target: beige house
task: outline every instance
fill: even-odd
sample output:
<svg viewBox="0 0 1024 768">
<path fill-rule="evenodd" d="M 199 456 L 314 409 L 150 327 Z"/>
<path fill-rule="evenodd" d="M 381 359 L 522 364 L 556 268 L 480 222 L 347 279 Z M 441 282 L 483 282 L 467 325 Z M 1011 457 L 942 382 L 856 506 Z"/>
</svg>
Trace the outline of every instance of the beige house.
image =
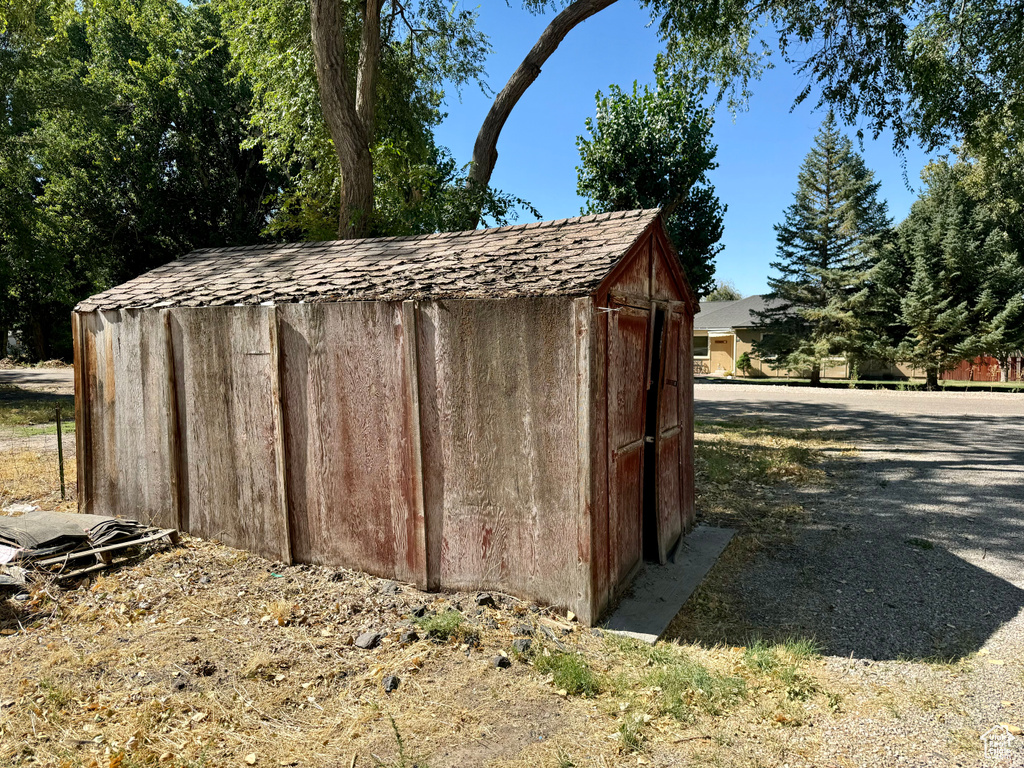
<svg viewBox="0 0 1024 768">
<path fill-rule="evenodd" d="M 693 347 L 695 373 L 715 375 L 744 375 L 736 366 L 742 355 L 747 354 L 753 367 L 748 374 L 753 377 L 807 377 L 807 372 L 790 372 L 783 368 L 777 368 L 769 361 L 761 360 L 754 352 L 753 343 L 762 338 L 762 332 L 758 327 L 757 312 L 765 311 L 766 301 L 763 295 L 754 295 L 739 300 L 721 301 L 701 301 L 699 314 L 695 318 Z M 845 378 L 849 376 L 849 369 L 845 359 L 837 358 L 822 369 L 822 376 L 828 378 Z"/>
<path fill-rule="evenodd" d="M 765 295 L 754 295 L 739 300 L 723 301 L 701 301 L 699 314 L 695 317 L 693 348 L 694 370 L 697 375 L 730 375 L 758 377 L 783 377 L 806 378 L 810 375 L 807 371 L 791 371 L 773 366 L 771 362 L 762 360 L 754 353 L 753 343 L 762 338 L 756 313 L 766 309 Z M 902 363 L 894 364 L 875 362 L 862 367 L 859 376 L 870 378 L 901 379 L 923 378 L 925 373 Z M 836 357 L 822 368 L 822 378 L 842 379 L 850 377 L 850 366 L 844 357 Z M 753 367 L 747 375 L 735 367 L 743 353 L 747 353 Z"/>
<path fill-rule="evenodd" d="M 764 296 L 755 295 L 743 299 L 726 301 L 701 301 L 699 314 L 695 317 L 693 349 L 695 372 L 699 374 L 726 375 L 740 373 L 736 368 L 736 363 L 744 353 L 748 354 L 755 367 L 752 375 L 785 375 L 756 358 L 753 349 L 753 341 L 761 339 L 761 331 L 756 328 L 758 321 L 755 312 L 765 310 Z"/>
</svg>

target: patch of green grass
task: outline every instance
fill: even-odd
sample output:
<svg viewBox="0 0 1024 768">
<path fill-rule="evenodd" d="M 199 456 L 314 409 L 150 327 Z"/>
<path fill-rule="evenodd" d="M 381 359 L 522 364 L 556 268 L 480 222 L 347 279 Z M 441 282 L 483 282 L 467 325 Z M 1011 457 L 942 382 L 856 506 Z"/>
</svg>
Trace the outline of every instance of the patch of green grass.
<svg viewBox="0 0 1024 768">
<path fill-rule="evenodd" d="M 22 426 L 16 426 L 10 427 L 9 434 L 14 437 L 32 437 L 42 435 L 56 435 L 57 430 L 55 422 L 47 424 L 37 424 Z M 73 434 L 75 430 L 75 425 L 73 420 L 69 422 L 65 421 L 62 422 L 61 432 L 66 435 Z"/>
<path fill-rule="evenodd" d="M 698 714 L 715 715 L 723 714 L 729 706 L 746 695 L 746 685 L 742 678 L 722 675 L 713 672 L 703 665 L 690 659 L 680 658 L 674 663 L 655 670 L 648 676 L 645 682 L 660 689 L 658 700 L 658 710 L 683 722 L 693 722 Z"/>
<path fill-rule="evenodd" d="M 600 692 L 601 687 L 597 677 L 590 668 L 586 661 L 580 654 L 556 652 L 548 655 L 542 653 L 537 655 L 534 661 L 535 669 L 544 674 L 551 674 L 553 683 L 557 690 L 565 690 L 569 695 L 594 697 Z"/>
<path fill-rule="evenodd" d="M 12 426 L 19 427 L 35 425 L 54 424 L 56 420 L 55 411 L 56 405 L 60 402 L 62 409 L 62 420 L 73 425 L 74 419 L 74 396 L 63 396 L 36 392 L 9 385 L 0 385 L 0 426 Z M 55 433 L 55 426 L 51 432 Z"/>
<path fill-rule="evenodd" d="M 805 638 L 791 638 L 774 644 L 758 639 L 745 648 L 743 656 L 743 665 L 752 672 L 758 675 L 770 677 L 778 681 L 785 689 L 787 700 L 803 700 L 808 698 L 819 690 L 817 683 L 798 668 L 800 664 L 819 657 L 819 652 L 814 642 Z"/>
<path fill-rule="evenodd" d="M 660 643 L 653 646 L 624 638 L 614 638 L 611 643 L 626 659 L 631 668 L 649 669 L 640 679 L 638 686 L 656 691 L 654 706 L 658 714 L 667 714 L 682 722 L 694 722 L 698 715 L 719 715 L 724 713 L 730 705 L 745 697 L 747 692 L 745 681 L 740 677 L 716 673 L 692 658 L 682 649 L 670 644 Z M 625 675 L 617 680 L 616 687 L 623 692 L 635 686 Z"/>
<path fill-rule="evenodd" d="M 40 681 L 39 686 L 40 690 L 45 698 L 47 706 L 57 710 L 63 710 L 73 701 L 73 697 L 71 689 L 48 678 Z"/>
<path fill-rule="evenodd" d="M 479 636 L 475 628 L 468 625 L 463 614 L 457 610 L 451 609 L 444 612 L 424 617 L 418 620 L 417 624 L 428 638 L 440 642 L 454 641 L 475 643 Z"/>
<path fill-rule="evenodd" d="M 623 752 L 629 754 L 640 752 L 642 750 L 646 737 L 643 728 L 644 724 L 642 716 L 627 715 L 623 720 L 618 730 L 620 742 L 620 747 Z"/>
</svg>

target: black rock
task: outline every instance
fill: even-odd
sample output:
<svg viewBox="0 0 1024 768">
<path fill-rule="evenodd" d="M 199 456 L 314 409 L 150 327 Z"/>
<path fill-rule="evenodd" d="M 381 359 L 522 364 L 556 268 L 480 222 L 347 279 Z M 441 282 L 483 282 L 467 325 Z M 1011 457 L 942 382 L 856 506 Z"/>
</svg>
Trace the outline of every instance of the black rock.
<svg viewBox="0 0 1024 768">
<path fill-rule="evenodd" d="M 401 681 L 399 677 L 394 675 L 388 675 L 383 678 L 382 682 L 382 686 L 385 692 L 390 693 L 396 691 L 399 687 Z"/>
<path fill-rule="evenodd" d="M 346 574 L 342 571 L 336 571 L 330 575 L 329 580 L 332 582 L 340 582 L 345 580 Z"/>
<path fill-rule="evenodd" d="M 379 645 L 382 638 L 381 633 L 369 632 L 365 632 L 357 637 L 354 642 L 355 646 L 362 649 L 367 650 L 375 648 Z"/>
<path fill-rule="evenodd" d="M 526 654 L 532 647 L 532 641 L 528 638 L 518 638 L 513 641 L 513 648 L 520 653 Z"/>
<path fill-rule="evenodd" d="M 419 635 L 414 631 L 410 630 L 402 633 L 400 637 L 400 643 L 403 645 L 407 645 L 415 642 L 419 640 Z"/>
<path fill-rule="evenodd" d="M 426 605 L 419 605 L 412 608 L 410 612 L 410 615 L 416 618 L 422 618 L 426 613 Z"/>
<path fill-rule="evenodd" d="M 507 657 L 499 655 L 499 656 L 494 657 L 493 662 L 494 667 L 501 669 L 505 669 L 511 667 L 511 661 Z"/>
<path fill-rule="evenodd" d="M 476 595 L 476 605 L 483 607 L 495 607 L 495 602 L 493 596 L 488 593 L 483 592 Z"/>
</svg>

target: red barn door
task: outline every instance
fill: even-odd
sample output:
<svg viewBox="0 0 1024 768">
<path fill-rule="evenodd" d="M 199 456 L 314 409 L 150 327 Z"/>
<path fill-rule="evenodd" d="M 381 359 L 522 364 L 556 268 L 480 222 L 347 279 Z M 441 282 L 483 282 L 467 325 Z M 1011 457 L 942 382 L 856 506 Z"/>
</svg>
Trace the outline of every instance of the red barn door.
<svg viewBox="0 0 1024 768">
<path fill-rule="evenodd" d="M 621 584 L 639 563 L 643 554 L 642 530 L 643 468 L 647 384 L 649 373 L 649 336 L 650 312 L 628 306 L 620 306 L 610 311 L 608 346 L 608 407 L 610 576 L 612 585 Z"/>
</svg>

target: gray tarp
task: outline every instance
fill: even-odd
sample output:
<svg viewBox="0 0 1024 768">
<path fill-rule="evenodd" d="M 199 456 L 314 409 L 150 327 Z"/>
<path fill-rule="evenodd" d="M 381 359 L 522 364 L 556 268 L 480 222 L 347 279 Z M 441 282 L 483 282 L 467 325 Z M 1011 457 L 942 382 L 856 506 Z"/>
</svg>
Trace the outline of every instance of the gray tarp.
<svg viewBox="0 0 1024 768">
<path fill-rule="evenodd" d="M 97 547 L 103 546 L 136 536 L 148 528 L 139 522 L 104 516 L 42 511 L 36 510 L 17 517 L 0 517 L 0 545 L 23 550 L 15 560 L 60 553 L 86 545 Z"/>
</svg>

